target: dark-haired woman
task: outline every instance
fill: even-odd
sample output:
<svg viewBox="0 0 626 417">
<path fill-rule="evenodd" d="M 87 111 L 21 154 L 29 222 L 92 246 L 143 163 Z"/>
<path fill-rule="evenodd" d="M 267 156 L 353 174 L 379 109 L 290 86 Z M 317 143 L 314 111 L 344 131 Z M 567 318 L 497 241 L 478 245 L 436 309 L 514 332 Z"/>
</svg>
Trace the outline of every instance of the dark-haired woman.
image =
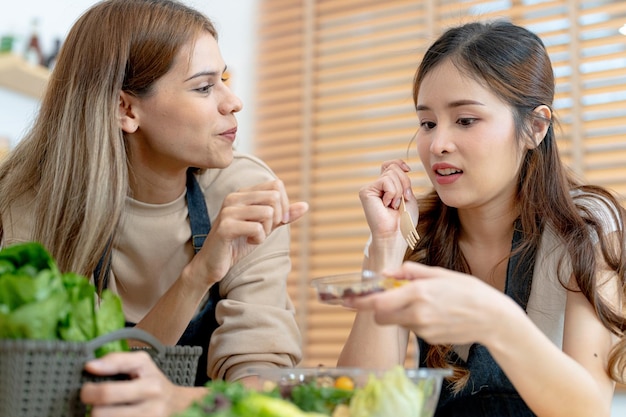
<svg viewBox="0 0 626 417">
<path fill-rule="evenodd" d="M 380 178 L 360 189 L 360 197 L 372 235 L 363 266 L 408 281 L 402 286 L 388 292 L 354 299 L 347 304 L 359 310 L 338 365 L 386 367 L 404 362 L 410 333 L 418 335 L 420 366 L 453 368 L 453 376 L 445 381 L 436 417 L 534 417 L 609 417 L 615 382 L 626 379 L 625 301 L 624 211 L 617 199 L 605 189 L 580 183 L 569 174 L 560 159 L 556 145 L 553 100 L 555 84 L 550 60 L 541 39 L 526 29 L 506 22 L 468 23 L 445 32 L 427 51 L 414 79 L 414 100 L 420 127 L 416 139 L 419 156 L 435 190 L 417 200 L 411 190 L 407 164 L 400 160 L 384 162 Z M 398 227 L 401 198 L 414 218 L 421 238 L 414 250 L 408 249 Z"/>
</svg>

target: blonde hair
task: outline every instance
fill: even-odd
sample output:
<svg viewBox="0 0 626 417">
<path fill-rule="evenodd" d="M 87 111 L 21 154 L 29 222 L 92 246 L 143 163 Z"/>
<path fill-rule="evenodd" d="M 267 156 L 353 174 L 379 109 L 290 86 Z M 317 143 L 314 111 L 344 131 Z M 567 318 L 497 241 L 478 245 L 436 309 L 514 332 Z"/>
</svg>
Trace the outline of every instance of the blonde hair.
<svg viewBox="0 0 626 417">
<path fill-rule="evenodd" d="M 32 240 L 39 241 L 49 250 L 61 269 L 90 276 L 107 247 L 107 242 L 113 239 L 129 190 L 127 155 L 124 135 L 119 124 L 119 99 L 122 90 L 139 97 L 150 95 L 153 84 L 169 70 L 176 55 L 184 45 L 194 41 L 200 33 L 207 32 L 217 39 L 217 34 L 210 20 L 200 13 L 174 0 L 106 0 L 95 5 L 83 14 L 71 29 L 61 49 L 38 114 L 32 128 L 0 166 L 0 213 L 5 213 L 22 194 L 31 191 L 35 194 Z"/>
</svg>

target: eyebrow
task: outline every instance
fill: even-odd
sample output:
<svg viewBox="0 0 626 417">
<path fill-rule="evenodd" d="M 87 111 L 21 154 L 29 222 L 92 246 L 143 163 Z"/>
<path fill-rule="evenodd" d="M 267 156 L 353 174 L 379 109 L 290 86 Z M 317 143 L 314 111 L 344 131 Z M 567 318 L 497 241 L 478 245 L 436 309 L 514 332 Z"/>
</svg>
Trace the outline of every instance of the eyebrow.
<svg viewBox="0 0 626 417">
<path fill-rule="evenodd" d="M 203 76 L 217 76 L 219 72 L 215 71 L 202 71 L 195 74 L 184 80 L 186 82 L 195 78 L 196 78 Z M 222 73 L 225 73 L 227 70 L 227 65 L 225 65 L 223 70 Z"/>
<path fill-rule="evenodd" d="M 447 107 L 450 108 L 455 108 L 463 106 L 471 105 L 475 105 L 484 106 L 484 104 L 480 102 L 472 100 L 460 100 L 449 103 Z M 426 111 L 431 110 L 431 108 L 425 105 L 419 105 L 417 106 L 416 107 L 416 111 Z"/>
</svg>

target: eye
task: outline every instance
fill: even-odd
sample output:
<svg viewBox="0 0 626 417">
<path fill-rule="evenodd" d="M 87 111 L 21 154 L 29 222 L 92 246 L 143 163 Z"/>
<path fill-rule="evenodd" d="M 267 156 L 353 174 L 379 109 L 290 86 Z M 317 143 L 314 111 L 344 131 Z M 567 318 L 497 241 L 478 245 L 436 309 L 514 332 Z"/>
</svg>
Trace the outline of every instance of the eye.
<svg viewBox="0 0 626 417">
<path fill-rule="evenodd" d="M 209 92 L 214 85 L 215 84 L 208 84 L 201 87 L 195 89 L 193 90 L 202 93 L 209 93 Z"/>
<path fill-rule="evenodd" d="M 420 127 L 424 130 L 429 130 L 434 128 L 435 126 L 436 128 L 436 123 L 435 123 L 431 121 L 421 121 L 420 123 Z"/>
<path fill-rule="evenodd" d="M 475 118 L 459 118 L 457 121 L 458 124 L 462 126 L 469 126 L 475 123 L 478 120 Z"/>
</svg>

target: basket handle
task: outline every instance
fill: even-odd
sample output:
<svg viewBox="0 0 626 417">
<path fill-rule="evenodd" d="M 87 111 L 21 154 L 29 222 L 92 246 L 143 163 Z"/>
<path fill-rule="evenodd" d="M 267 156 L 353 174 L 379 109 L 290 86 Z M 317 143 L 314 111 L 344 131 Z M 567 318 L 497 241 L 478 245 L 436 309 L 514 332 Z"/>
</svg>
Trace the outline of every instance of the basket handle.
<svg viewBox="0 0 626 417">
<path fill-rule="evenodd" d="M 155 337 L 153 335 L 142 329 L 133 327 L 134 328 L 123 328 L 100 336 L 87 342 L 88 349 L 92 352 L 104 345 L 111 342 L 126 339 L 136 340 L 148 344 L 152 348 L 148 351 L 154 358 L 155 356 L 159 359 L 162 359 L 165 354 L 165 346 Z"/>
</svg>

